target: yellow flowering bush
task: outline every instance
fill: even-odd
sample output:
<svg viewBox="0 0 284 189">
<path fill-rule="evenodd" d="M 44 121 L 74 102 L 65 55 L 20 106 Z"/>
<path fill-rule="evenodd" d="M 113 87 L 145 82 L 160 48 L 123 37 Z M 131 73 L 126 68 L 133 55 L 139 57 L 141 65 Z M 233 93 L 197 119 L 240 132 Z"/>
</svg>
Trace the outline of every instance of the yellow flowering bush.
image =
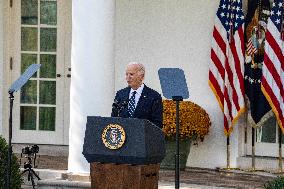
<svg viewBox="0 0 284 189">
<path fill-rule="evenodd" d="M 185 139 L 190 138 L 203 141 L 204 137 L 208 134 L 211 123 L 209 116 L 203 108 L 196 104 L 192 102 L 188 101 L 181 101 L 179 105 L 179 127 L 180 139 Z M 170 139 L 174 139 L 176 135 L 176 102 L 171 100 L 163 100 L 163 131 L 166 138 Z"/>
</svg>

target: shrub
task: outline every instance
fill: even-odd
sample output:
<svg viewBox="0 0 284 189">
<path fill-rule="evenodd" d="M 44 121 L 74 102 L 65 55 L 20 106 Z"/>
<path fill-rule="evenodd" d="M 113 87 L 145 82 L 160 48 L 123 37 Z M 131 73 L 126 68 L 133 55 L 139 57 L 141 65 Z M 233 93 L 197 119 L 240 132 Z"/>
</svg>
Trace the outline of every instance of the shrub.
<svg viewBox="0 0 284 189">
<path fill-rule="evenodd" d="M 283 189 L 284 187 L 284 177 L 278 176 L 277 178 L 271 181 L 268 181 L 266 184 L 265 182 L 264 188 L 267 189 Z"/>
<path fill-rule="evenodd" d="M 5 188 L 6 180 L 6 173 L 8 158 L 8 146 L 5 140 L 5 139 L 0 136 L 0 188 Z M 20 189 L 21 188 L 22 180 L 20 170 L 20 166 L 18 162 L 17 157 L 13 154 L 12 153 L 11 162 L 11 169 L 10 184 L 10 188 L 16 189 Z"/>
<path fill-rule="evenodd" d="M 209 116 L 203 108 L 196 104 L 192 102 L 188 101 L 181 101 L 180 104 L 180 118 L 179 131 L 180 139 L 191 139 L 196 140 L 200 139 L 202 142 L 204 138 L 209 132 L 209 130 L 211 123 Z M 169 100 L 163 100 L 163 131 L 167 139 L 175 139 L 176 131 L 176 102 Z"/>
</svg>

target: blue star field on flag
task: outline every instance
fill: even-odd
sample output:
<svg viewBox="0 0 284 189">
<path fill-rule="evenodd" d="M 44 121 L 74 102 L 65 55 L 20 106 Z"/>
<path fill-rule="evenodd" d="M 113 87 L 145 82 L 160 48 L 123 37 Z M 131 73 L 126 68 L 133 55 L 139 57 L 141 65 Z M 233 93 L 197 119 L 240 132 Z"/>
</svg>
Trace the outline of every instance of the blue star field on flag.
<svg viewBox="0 0 284 189">
<path fill-rule="evenodd" d="M 224 28 L 225 28 L 227 32 L 227 36 L 228 40 L 230 35 L 231 35 L 231 26 L 233 29 L 232 34 L 242 25 L 244 21 L 244 17 L 241 6 L 242 6 L 241 1 L 242 0 L 234 0 L 230 1 L 226 0 L 221 0 L 219 10 L 218 8 L 217 14 Z"/>
</svg>

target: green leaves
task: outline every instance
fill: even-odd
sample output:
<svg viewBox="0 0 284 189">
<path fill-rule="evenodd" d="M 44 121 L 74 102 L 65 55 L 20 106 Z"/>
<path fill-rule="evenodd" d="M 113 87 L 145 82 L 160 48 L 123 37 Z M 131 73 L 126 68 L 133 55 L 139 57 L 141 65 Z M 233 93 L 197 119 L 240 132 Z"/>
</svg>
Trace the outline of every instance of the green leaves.
<svg viewBox="0 0 284 189">
<path fill-rule="evenodd" d="M 5 140 L 5 139 L 0 136 L 0 188 L 5 188 L 6 180 L 6 174 L 8 158 L 8 146 Z M 11 167 L 10 188 L 16 189 L 20 189 L 21 188 L 22 180 L 20 170 L 20 166 L 18 162 L 17 158 L 13 153 L 11 161 Z"/>
<path fill-rule="evenodd" d="M 277 178 L 271 181 L 268 181 L 264 186 L 265 189 L 283 189 L 284 187 L 284 177 L 278 176 Z"/>
</svg>

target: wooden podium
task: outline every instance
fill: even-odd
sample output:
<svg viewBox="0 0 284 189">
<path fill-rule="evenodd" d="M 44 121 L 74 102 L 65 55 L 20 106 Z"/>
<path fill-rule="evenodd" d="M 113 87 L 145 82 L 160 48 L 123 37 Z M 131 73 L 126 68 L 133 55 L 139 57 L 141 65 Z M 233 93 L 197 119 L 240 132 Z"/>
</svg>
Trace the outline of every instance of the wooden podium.
<svg viewBox="0 0 284 189">
<path fill-rule="evenodd" d="M 145 165 L 138 165 L 116 164 L 110 164 L 112 163 L 105 164 L 99 163 L 93 162 L 95 163 L 91 163 L 91 188 L 94 189 L 158 189 L 159 169 L 159 164 Z"/>
<path fill-rule="evenodd" d="M 165 155 L 165 142 L 162 130 L 147 120 L 132 118 L 93 117 L 88 116 L 87 121 L 83 150 L 83 154 L 90 164 L 91 184 L 91 189 L 158 189 L 158 184 L 160 164 Z M 116 148 L 119 144 L 120 146 Z"/>
</svg>

